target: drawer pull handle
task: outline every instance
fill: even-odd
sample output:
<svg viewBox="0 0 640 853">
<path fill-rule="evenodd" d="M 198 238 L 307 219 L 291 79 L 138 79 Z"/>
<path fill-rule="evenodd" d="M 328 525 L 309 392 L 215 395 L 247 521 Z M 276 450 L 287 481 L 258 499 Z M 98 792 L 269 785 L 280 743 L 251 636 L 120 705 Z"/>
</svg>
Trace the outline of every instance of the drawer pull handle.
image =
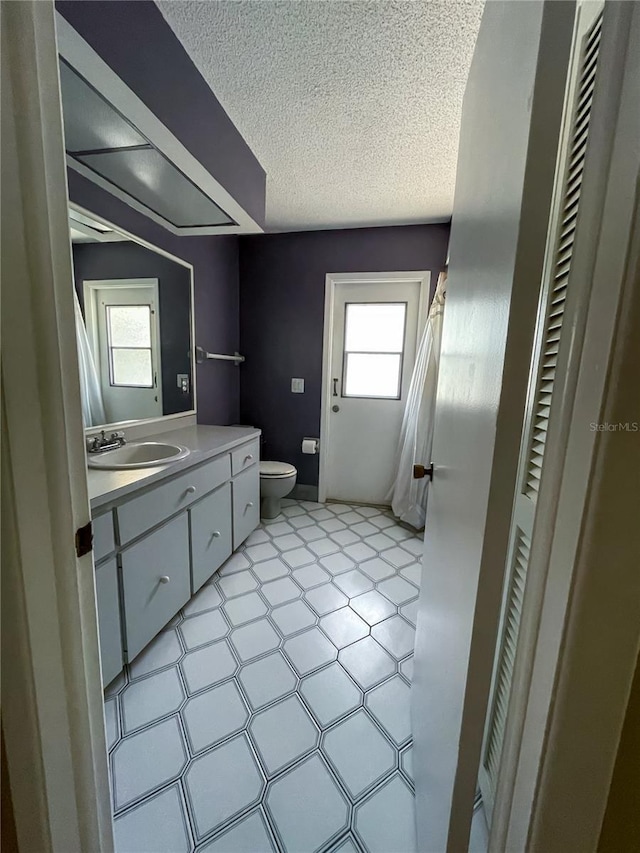
<svg viewBox="0 0 640 853">
<path fill-rule="evenodd" d="M 252 461 L 254 457 L 253 458 L 253 454 L 247 454 L 249 455 L 245 456 L 243 464 L 249 461 Z"/>
<path fill-rule="evenodd" d="M 212 538 L 219 538 L 221 535 L 220 531 L 213 531 L 212 534 Z"/>
<path fill-rule="evenodd" d="M 196 491 L 196 487 L 192 485 L 186 488 L 186 494 L 194 494 Z"/>
<path fill-rule="evenodd" d="M 166 576 L 162 576 L 159 578 L 159 582 L 163 584 L 168 584 L 170 581 L 170 577 L 165 575 Z"/>
</svg>

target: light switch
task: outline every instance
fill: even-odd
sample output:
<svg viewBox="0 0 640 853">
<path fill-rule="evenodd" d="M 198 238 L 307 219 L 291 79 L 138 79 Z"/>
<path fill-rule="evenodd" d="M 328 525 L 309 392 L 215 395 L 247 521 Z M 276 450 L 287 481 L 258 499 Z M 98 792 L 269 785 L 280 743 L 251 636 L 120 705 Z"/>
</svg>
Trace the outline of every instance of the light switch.
<svg viewBox="0 0 640 853">
<path fill-rule="evenodd" d="M 291 389 L 292 393 L 304 393 L 304 378 L 291 378 Z"/>
<path fill-rule="evenodd" d="M 177 374 L 177 387 L 184 393 L 189 393 L 189 374 Z"/>
</svg>

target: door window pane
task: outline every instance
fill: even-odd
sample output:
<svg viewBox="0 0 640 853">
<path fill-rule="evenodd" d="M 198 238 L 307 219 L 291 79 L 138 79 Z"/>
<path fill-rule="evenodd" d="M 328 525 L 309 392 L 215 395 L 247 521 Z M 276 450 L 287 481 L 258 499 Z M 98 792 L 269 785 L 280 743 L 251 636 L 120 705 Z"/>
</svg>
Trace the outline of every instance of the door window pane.
<svg viewBox="0 0 640 853">
<path fill-rule="evenodd" d="M 151 329 L 150 324 L 151 314 L 149 305 L 107 305 L 107 321 L 110 345 L 114 347 L 151 347 Z"/>
<path fill-rule="evenodd" d="M 405 326 L 406 303 L 348 303 L 346 307 L 345 328 L 345 352 L 402 352 Z"/>
<path fill-rule="evenodd" d="M 112 385 L 153 387 L 153 375 L 150 349 L 129 349 L 111 348 L 112 376 Z"/>
<path fill-rule="evenodd" d="M 389 399 L 399 399 L 401 395 L 401 382 L 407 303 L 390 302 L 386 303 L 347 303 L 345 307 L 344 360 L 342 397 L 350 397 Z"/>
<path fill-rule="evenodd" d="M 154 384 L 151 341 L 151 323 L 152 315 L 151 306 L 147 304 L 105 305 L 105 311 L 109 354 L 110 382 L 112 386 L 141 387 L 151 388 Z"/>
<path fill-rule="evenodd" d="M 390 398 L 395 400 L 400 397 L 401 354 L 346 353 L 345 383 L 344 396 Z"/>
</svg>

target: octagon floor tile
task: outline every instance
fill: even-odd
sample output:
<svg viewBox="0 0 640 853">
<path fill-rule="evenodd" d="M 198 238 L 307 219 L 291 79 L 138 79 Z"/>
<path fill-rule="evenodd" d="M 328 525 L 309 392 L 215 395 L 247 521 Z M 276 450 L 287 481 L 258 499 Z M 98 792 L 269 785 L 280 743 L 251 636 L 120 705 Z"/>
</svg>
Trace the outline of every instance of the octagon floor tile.
<svg viewBox="0 0 640 853">
<path fill-rule="evenodd" d="M 115 748 L 113 754 L 113 790 L 116 809 L 120 809 L 163 786 L 179 775 L 187 761 L 187 754 L 178 723 L 174 716 L 123 739 Z"/>
<path fill-rule="evenodd" d="M 180 664 L 189 692 L 193 693 L 205 687 L 212 685 L 229 677 L 235 672 L 236 662 L 230 650 L 227 640 L 222 640 L 186 654 Z"/>
<path fill-rule="evenodd" d="M 308 631 L 290 638 L 284 644 L 283 648 L 298 673 L 302 676 L 336 659 L 337 655 L 337 650 L 333 644 L 329 642 L 318 628 L 313 628 Z"/>
<path fill-rule="evenodd" d="M 192 754 L 199 752 L 243 729 L 249 716 L 234 680 L 232 680 L 189 699 L 183 710 L 182 714 Z"/>
<path fill-rule="evenodd" d="M 349 806 L 330 774 L 319 755 L 315 754 L 270 784 L 266 797 L 266 806 L 271 815 L 286 851 L 312 853 L 322 848 L 347 828 L 349 816 Z"/>
<path fill-rule="evenodd" d="M 323 741 L 323 751 L 344 783 L 351 796 L 355 799 L 359 798 L 364 792 L 393 771 L 396 765 L 396 752 L 379 731 L 363 710 L 359 711 L 331 728 L 325 733 Z"/>
<path fill-rule="evenodd" d="M 126 812 L 114 821 L 115 850 L 130 853 L 145 853 L 150 850 L 156 853 L 187 853 L 192 849 L 190 833 L 182 799 L 178 786 L 174 785 Z"/>
<path fill-rule="evenodd" d="M 252 707 L 257 710 L 292 691 L 296 686 L 297 678 L 279 650 L 261 659 L 243 666 L 238 673 L 238 677 Z"/>
<path fill-rule="evenodd" d="M 249 728 L 250 733 L 268 775 L 272 776 L 316 747 L 319 735 L 315 725 L 297 695 L 294 694 L 255 715 L 252 719 Z"/>
<path fill-rule="evenodd" d="M 197 839 L 201 839 L 215 828 L 258 801 L 262 794 L 264 783 L 262 775 L 256 764 L 245 734 L 241 734 L 222 745 L 196 758 L 185 773 L 184 779 L 185 789 L 190 800 L 194 821 L 194 827 Z"/>
<path fill-rule="evenodd" d="M 321 727 L 326 727 L 360 706 L 362 699 L 362 694 L 338 663 L 334 663 L 329 666 L 303 679 L 300 688 L 300 692 L 308 704 Z"/>
<path fill-rule="evenodd" d="M 389 853 L 389 851 L 402 851 L 402 853 L 414 853 L 417 847 L 414 818 L 414 795 L 405 781 L 398 774 L 355 808 L 355 822 L 356 834 L 368 853 Z"/>
</svg>

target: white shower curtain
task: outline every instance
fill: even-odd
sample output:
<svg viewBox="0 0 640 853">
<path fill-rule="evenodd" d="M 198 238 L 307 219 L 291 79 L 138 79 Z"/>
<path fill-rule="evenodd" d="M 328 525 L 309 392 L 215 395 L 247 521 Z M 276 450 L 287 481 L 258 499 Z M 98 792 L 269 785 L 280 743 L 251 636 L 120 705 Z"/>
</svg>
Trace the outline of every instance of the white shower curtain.
<svg viewBox="0 0 640 853">
<path fill-rule="evenodd" d="M 74 287 L 74 304 L 77 345 L 80 377 L 82 412 L 85 427 L 99 425 L 106 423 L 106 417 L 100 384 L 77 294 Z"/>
<path fill-rule="evenodd" d="M 419 529 L 425 524 L 428 478 L 413 480 L 413 464 L 429 465 L 435 412 L 435 405 L 445 297 L 446 272 L 441 273 L 418 350 L 402 424 L 395 465 L 397 476 L 387 497 L 391 500 L 392 510 L 399 519 Z"/>
</svg>

